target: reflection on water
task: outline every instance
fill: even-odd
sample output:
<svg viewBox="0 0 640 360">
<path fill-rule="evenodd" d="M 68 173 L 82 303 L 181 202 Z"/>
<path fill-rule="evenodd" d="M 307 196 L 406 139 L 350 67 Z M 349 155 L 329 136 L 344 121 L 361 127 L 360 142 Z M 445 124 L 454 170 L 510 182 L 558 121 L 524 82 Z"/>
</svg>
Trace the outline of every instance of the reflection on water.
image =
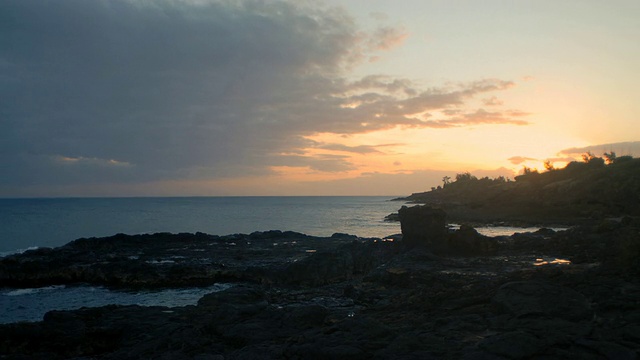
<svg viewBox="0 0 640 360">
<path fill-rule="evenodd" d="M 516 233 L 532 233 L 540 230 L 540 227 L 522 227 L 500 226 L 481 226 L 477 227 L 474 227 L 480 234 L 491 237 L 502 236 L 511 236 Z M 550 229 L 554 231 L 563 231 L 569 229 L 565 227 L 551 227 Z M 448 227 L 453 230 L 456 230 L 460 228 L 460 224 L 449 224 Z"/>
<path fill-rule="evenodd" d="M 547 259 L 543 258 L 537 258 L 533 264 L 533 265 L 537 266 L 546 265 L 570 265 L 572 261 L 565 259 L 561 259 L 555 258 L 551 259 L 551 258 Z"/>
</svg>

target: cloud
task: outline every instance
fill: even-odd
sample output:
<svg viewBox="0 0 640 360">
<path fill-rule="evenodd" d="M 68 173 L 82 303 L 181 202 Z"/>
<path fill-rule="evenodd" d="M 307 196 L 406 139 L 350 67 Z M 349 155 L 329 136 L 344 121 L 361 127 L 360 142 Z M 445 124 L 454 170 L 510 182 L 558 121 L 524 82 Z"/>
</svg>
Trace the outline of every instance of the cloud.
<svg viewBox="0 0 640 360">
<path fill-rule="evenodd" d="M 332 143 L 327 144 L 322 144 L 317 146 L 317 148 L 321 149 L 337 151 L 351 153 L 359 154 L 363 154 L 382 153 L 378 148 L 385 147 L 391 147 L 401 145 L 399 144 L 390 144 L 370 145 L 366 145 L 350 146 L 342 144 Z"/>
<path fill-rule="evenodd" d="M 369 14 L 371 18 L 372 18 L 378 21 L 383 21 L 388 20 L 389 16 L 387 14 L 380 12 L 370 12 Z"/>
<path fill-rule="evenodd" d="M 499 106 L 504 105 L 504 102 L 496 97 L 497 96 L 492 96 L 492 97 L 484 99 L 483 100 L 483 104 L 486 106 Z"/>
<path fill-rule="evenodd" d="M 409 80 L 377 75 L 354 79 L 350 75 L 351 68 L 400 44 L 408 36 L 402 28 L 384 27 L 363 33 L 344 10 L 286 1 L 184 1 L 162 0 L 146 2 L 130 0 L 94 1 L 74 0 L 41 2 L 17 0 L 0 1 L 0 119 L 0 164 L 3 173 L 0 186 L 30 184 L 39 186 L 53 183 L 70 185 L 91 182 L 139 183 L 164 180 L 215 178 L 268 174 L 272 166 L 305 166 L 322 171 L 340 171 L 354 167 L 344 158 L 302 156 L 309 143 L 303 137 L 317 133 L 356 134 L 402 126 L 417 127 L 455 127 L 485 124 L 523 125 L 527 122 L 515 113 L 468 108 L 467 102 L 475 97 L 509 89 L 514 82 L 493 79 L 421 89 Z M 421 119 L 415 114 L 451 110 L 440 119 Z M 374 147 L 341 148 L 348 152 L 376 151 Z"/>
<path fill-rule="evenodd" d="M 597 156 L 602 156 L 605 152 L 609 153 L 613 151 L 619 156 L 629 155 L 636 156 L 640 156 L 640 141 L 630 141 L 628 142 L 623 142 L 603 144 L 594 145 L 583 147 L 577 147 L 565 149 L 560 151 L 560 155 L 567 155 L 579 157 L 586 152 L 590 152 Z"/>
<path fill-rule="evenodd" d="M 134 165 L 125 161 L 120 161 L 112 159 L 87 158 L 83 157 L 76 157 L 60 156 L 53 156 L 53 161 L 60 164 L 74 166 L 96 166 L 119 167 L 131 167 Z"/>
<path fill-rule="evenodd" d="M 354 170 L 355 168 L 348 160 L 348 156 L 328 154 L 315 154 L 313 155 L 295 155 L 281 156 L 273 160 L 272 165 L 276 167 L 282 166 L 287 167 L 307 168 L 313 170 L 323 172 L 340 172 Z"/>
<path fill-rule="evenodd" d="M 515 165 L 519 165 L 525 162 L 530 161 L 538 161 L 538 159 L 528 157 L 518 156 L 514 156 L 508 159 L 511 163 Z"/>
<path fill-rule="evenodd" d="M 408 36 L 405 30 L 393 27 L 383 27 L 377 29 L 369 40 L 368 45 L 370 49 L 377 50 L 389 50 L 395 47 L 401 45 L 405 41 Z"/>
<path fill-rule="evenodd" d="M 509 111 L 505 112 L 490 112 L 483 109 L 479 109 L 472 113 L 462 114 L 448 119 L 440 120 L 433 120 L 423 121 L 415 126 L 420 127 L 449 128 L 455 127 L 477 125 L 492 124 L 528 125 L 529 122 L 517 118 L 526 116 L 529 114 Z"/>
<path fill-rule="evenodd" d="M 407 79 L 397 79 L 382 75 L 369 75 L 348 85 L 347 89 L 353 91 L 380 89 L 388 93 L 403 93 L 409 96 L 415 96 L 418 92 L 413 86 L 412 82 Z M 372 94 L 370 91 L 364 94 Z"/>
<path fill-rule="evenodd" d="M 576 158 L 572 157 L 552 157 L 552 158 L 545 159 L 549 161 L 552 163 L 552 164 L 557 162 L 566 163 L 573 162 L 571 161 L 576 161 Z"/>
</svg>

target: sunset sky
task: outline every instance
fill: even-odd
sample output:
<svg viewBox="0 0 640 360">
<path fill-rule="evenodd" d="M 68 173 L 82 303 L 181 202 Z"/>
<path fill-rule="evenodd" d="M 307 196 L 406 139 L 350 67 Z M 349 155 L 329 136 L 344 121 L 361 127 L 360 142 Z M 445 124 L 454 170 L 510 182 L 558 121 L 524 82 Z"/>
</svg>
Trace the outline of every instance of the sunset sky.
<svg viewBox="0 0 640 360">
<path fill-rule="evenodd" d="M 640 0 L 495 1 L 357 0 L 297 1 L 107 0 L 4 0 L 0 2 L 0 197 L 74 196 L 315 195 L 405 195 L 439 185 L 443 176 L 469 171 L 478 176 L 515 176 L 525 166 L 543 169 L 542 162 L 550 159 L 558 168 L 587 151 L 640 156 Z"/>
</svg>

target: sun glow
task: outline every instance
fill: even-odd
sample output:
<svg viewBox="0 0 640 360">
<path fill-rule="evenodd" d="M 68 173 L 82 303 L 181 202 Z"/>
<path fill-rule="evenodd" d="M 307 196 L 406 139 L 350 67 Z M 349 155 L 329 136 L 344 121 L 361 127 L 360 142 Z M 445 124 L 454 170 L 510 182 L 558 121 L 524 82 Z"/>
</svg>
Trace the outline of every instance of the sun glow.
<svg viewBox="0 0 640 360">
<path fill-rule="evenodd" d="M 559 149 L 567 148 L 573 144 L 585 143 L 579 139 L 545 129 L 543 125 L 533 125 L 521 127 L 490 125 L 448 129 L 435 129 L 431 128 L 415 129 L 396 127 L 390 129 L 346 136 L 332 133 L 321 133 L 304 137 L 316 144 L 339 144 L 345 148 L 366 145 L 371 151 L 361 153 L 344 150 L 329 150 L 319 147 L 303 149 L 308 156 L 316 156 L 322 154 L 340 154 L 357 169 L 349 172 L 348 177 L 358 172 L 362 173 L 369 172 L 396 173 L 434 168 L 455 171 L 472 171 L 478 169 L 488 170 L 503 167 L 518 173 L 524 166 L 544 170 L 543 162 L 548 159 L 559 168 L 572 160 L 558 154 Z M 517 162 L 514 158 L 520 154 L 528 154 Z"/>
</svg>

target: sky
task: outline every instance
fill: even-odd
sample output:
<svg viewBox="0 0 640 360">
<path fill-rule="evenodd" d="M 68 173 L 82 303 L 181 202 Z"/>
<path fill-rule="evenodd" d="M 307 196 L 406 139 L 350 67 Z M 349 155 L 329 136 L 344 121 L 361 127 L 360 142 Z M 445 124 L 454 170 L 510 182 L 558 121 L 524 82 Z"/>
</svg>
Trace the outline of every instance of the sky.
<svg viewBox="0 0 640 360">
<path fill-rule="evenodd" d="M 440 185 L 443 177 L 468 171 L 477 176 L 516 176 L 525 166 L 542 170 L 545 159 L 560 167 L 589 151 L 600 157 L 604 152 L 640 156 L 640 70 L 640 3 L 636 0 L 497 1 L 363 0 L 287 1 L 233 0 L 4 0 L 0 2 L 0 197 L 326 195 L 406 195 Z"/>
</svg>

